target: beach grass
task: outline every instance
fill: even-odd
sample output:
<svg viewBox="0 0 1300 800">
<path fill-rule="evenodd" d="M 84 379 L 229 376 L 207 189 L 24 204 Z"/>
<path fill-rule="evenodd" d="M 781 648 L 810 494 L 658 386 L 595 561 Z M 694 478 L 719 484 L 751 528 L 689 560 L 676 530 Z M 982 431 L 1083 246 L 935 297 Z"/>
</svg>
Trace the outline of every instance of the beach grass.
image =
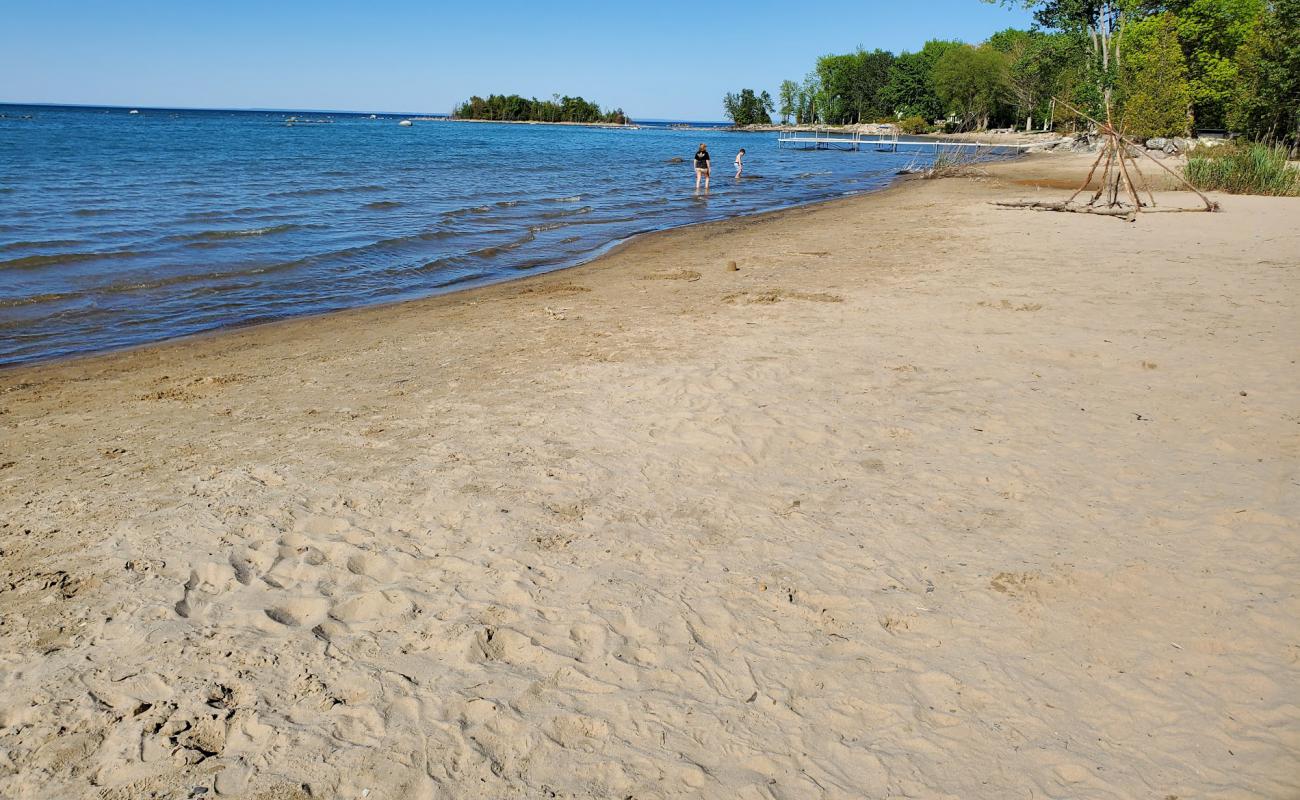
<svg viewBox="0 0 1300 800">
<path fill-rule="evenodd" d="M 1196 188 L 1230 193 L 1269 196 L 1300 196 L 1300 170 L 1288 162 L 1288 151 L 1284 146 L 1259 143 L 1250 143 L 1216 148 L 1198 148 L 1190 154 L 1185 170 L 1186 177 Z"/>
</svg>

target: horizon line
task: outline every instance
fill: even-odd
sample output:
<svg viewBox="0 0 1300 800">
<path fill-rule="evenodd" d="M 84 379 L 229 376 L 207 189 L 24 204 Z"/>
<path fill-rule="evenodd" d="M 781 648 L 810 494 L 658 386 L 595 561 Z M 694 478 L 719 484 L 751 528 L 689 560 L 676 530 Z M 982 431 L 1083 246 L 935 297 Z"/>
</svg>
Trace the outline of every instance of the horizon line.
<svg viewBox="0 0 1300 800">
<path fill-rule="evenodd" d="M 0 100 L 0 106 L 17 106 L 63 108 L 140 110 L 149 111 L 210 111 L 278 113 L 304 113 L 399 116 L 406 117 L 451 117 L 451 112 L 403 111 L 351 110 L 343 109 L 256 107 L 218 107 L 129 105 L 113 103 L 80 103 L 44 101 L 32 102 Z M 627 115 L 632 122 L 682 122 L 716 124 L 727 124 L 725 120 L 692 119 L 677 117 L 637 117 Z"/>
</svg>

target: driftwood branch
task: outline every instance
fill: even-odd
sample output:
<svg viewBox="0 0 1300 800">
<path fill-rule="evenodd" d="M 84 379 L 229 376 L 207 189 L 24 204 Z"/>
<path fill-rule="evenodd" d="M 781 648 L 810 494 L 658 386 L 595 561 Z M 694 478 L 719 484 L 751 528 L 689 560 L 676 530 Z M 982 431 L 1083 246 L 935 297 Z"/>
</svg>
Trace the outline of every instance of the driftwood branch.
<svg viewBox="0 0 1300 800">
<path fill-rule="evenodd" d="M 1206 197 L 1185 179 L 1147 153 L 1141 146 L 1127 138 L 1115 127 L 1108 98 L 1106 104 L 1106 122 L 1100 122 L 1064 100 L 1053 98 L 1053 102 L 1059 102 L 1067 108 L 1096 125 L 1105 140 L 1084 181 L 1067 200 L 1055 202 L 1029 201 L 994 203 L 1001 207 L 1093 214 L 1118 218 L 1133 222 L 1139 212 L 1217 211 L 1220 207 Z M 1130 148 L 1130 146 L 1177 179 L 1204 202 L 1204 209 L 1166 208 L 1157 209 L 1153 192 Z M 1099 168 L 1104 163 L 1100 184 L 1087 203 L 1080 206 L 1073 201 L 1088 189 Z M 1149 199 L 1149 205 L 1142 200 L 1139 194 L 1144 191 Z M 1104 196 L 1105 202 L 1099 205 Z"/>
<path fill-rule="evenodd" d="M 1081 193 L 1082 193 L 1091 182 L 1095 174 L 1098 167 L 1107 153 L 1102 149 L 1093 163 L 1089 172 L 1083 183 L 1066 202 L 1071 202 Z"/>
<path fill-rule="evenodd" d="M 1015 201 L 1013 202 L 997 202 L 993 205 L 1005 208 L 1012 208 L 1079 213 L 1122 218 L 1133 221 L 1137 212 L 1136 207 L 1126 206 L 1102 207 L 1086 205 L 1077 205 L 1067 201 L 1048 202 L 1038 201 Z"/>
<path fill-rule="evenodd" d="M 1146 152 L 1143 146 L 1126 137 L 1108 125 L 1101 123 L 1097 120 L 1066 101 L 1053 98 L 1059 100 L 1059 102 L 1080 116 L 1090 121 L 1100 129 L 1115 137 L 1121 142 L 1131 145 L 1142 155 L 1178 180 L 1181 184 L 1194 193 L 1205 203 L 1207 211 L 1217 211 L 1219 208 L 1218 204 L 1210 200 L 1186 179 Z"/>
<path fill-rule="evenodd" d="M 1123 205 L 1112 207 L 1101 207 L 1081 205 L 1066 201 L 998 201 L 991 204 L 999 207 L 1025 209 L 1060 211 L 1122 217 L 1137 213 L 1137 209 L 1131 206 Z M 1206 208 L 1162 207 L 1152 208 L 1144 205 L 1141 209 L 1141 213 L 1208 213 Z"/>
</svg>

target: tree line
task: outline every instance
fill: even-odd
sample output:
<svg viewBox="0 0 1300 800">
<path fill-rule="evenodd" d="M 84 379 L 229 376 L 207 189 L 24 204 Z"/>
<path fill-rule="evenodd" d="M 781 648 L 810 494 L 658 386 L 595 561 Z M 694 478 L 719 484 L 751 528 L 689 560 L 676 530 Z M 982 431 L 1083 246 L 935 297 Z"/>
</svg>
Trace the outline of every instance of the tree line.
<svg viewBox="0 0 1300 800">
<path fill-rule="evenodd" d="M 934 39 L 915 52 L 864 51 L 822 56 L 802 81 L 784 80 L 771 107 L 784 124 L 898 122 L 905 132 L 924 132 L 939 126 L 959 131 L 1001 127 L 1088 127 L 1081 113 L 1104 120 L 1108 109 L 1132 137 L 1185 136 L 1198 129 L 1230 129 L 1255 138 L 1300 143 L 1300 0 L 981 0 L 1032 8 L 1036 24 L 1029 30 L 1007 29 L 978 44 Z M 737 124 L 744 124 L 732 110 L 755 110 L 734 100 L 756 96 L 751 89 L 728 97 L 723 107 Z"/>
<path fill-rule="evenodd" d="M 606 112 L 596 104 L 577 97 L 554 95 L 551 100 L 539 100 L 535 98 L 525 98 L 517 94 L 507 95 L 492 94 L 485 98 L 474 96 L 453 108 L 452 118 L 497 121 L 516 121 L 627 124 L 628 119 L 621 108 Z"/>
</svg>

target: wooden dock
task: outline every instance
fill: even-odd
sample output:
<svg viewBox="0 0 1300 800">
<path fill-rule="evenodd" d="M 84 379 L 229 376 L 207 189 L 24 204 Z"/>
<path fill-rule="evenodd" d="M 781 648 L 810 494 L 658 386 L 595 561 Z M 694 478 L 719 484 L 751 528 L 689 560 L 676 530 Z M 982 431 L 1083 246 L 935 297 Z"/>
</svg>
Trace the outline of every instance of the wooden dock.
<svg viewBox="0 0 1300 800">
<path fill-rule="evenodd" d="M 824 132 L 803 132 L 780 136 L 778 140 L 779 147 L 785 149 L 858 151 L 870 149 L 882 152 L 916 154 L 937 154 L 947 150 L 955 152 L 970 148 L 992 151 L 1009 151 L 1021 152 L 1033 148 L 1048 146 L 1060 143 L 1063 139 L 1025 143 L 963 142 L 941 139 L 928 139 L 907 137 Z"/>
</svg>

